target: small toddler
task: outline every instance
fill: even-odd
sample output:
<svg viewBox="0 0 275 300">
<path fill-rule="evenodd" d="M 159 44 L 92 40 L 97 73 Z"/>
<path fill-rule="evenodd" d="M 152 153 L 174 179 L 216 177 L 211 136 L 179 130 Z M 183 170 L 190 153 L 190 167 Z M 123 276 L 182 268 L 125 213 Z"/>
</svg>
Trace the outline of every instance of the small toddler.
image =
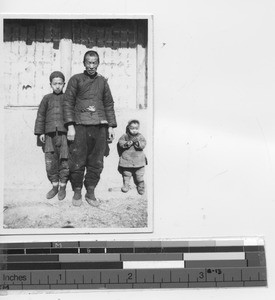
<svg viewBox="0 0 275 300">
<path fill-rule="evenodd" d="M 140 123 L 138 120 L 130 120 L 126 128 L 126 133 L 121 136 L 118 142 L 119 161 L 119 165 L 118 170 L 122 174 L 123 180 L 123 186 L 121 189 L 124 193 L 128 192 L 130 187 L 129 185 L 131 177 L 133 176 L 134 183 L 136 184 L 137 190 L 140 195 L 144 194 L 145 190 L 144 176 L 145 170 L 145 165 L 147 164 L 147 160 L 145 155 L 143 151 L 146 145 L 146 141 L 142 134 L 139 133 Z"/>
</svg>

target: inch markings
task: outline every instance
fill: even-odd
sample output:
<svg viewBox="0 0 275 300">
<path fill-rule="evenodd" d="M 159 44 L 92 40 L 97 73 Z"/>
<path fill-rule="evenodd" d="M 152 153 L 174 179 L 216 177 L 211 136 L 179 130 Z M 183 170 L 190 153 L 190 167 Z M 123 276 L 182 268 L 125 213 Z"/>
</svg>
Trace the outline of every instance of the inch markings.
<svg viewBox="0 0 275 300">
<path fill-rule="evenodd" d="M 214 268 L 164 269 L 144 269 L 100 270 L 68 270 L 60 271 L 54 270 L 32 271 L 18 271 L 14 272 L 8 271 L 0 271 L 1 285 L 1 289 L 17 289 L 23 286 L 25 288 L 35 285 L 39 289 L 44 289 L 47 285 L 52 289 L 58 289 L 60 285 L 67 286 L 68 289 L 75 288 L 87 288 L 88 284 L 92 288 L 103 284 L 105 288 L 110 284 L 114 285 L 119 284 L 146 284 L 149 289 L 153 285 L 158 284 L 160 288 L 165 287 L 205 287 L 205 283 L 209 286 L 266 286 L 266 269 L 263 267 L 251 267 L 249 268 Z"/>
</svg>

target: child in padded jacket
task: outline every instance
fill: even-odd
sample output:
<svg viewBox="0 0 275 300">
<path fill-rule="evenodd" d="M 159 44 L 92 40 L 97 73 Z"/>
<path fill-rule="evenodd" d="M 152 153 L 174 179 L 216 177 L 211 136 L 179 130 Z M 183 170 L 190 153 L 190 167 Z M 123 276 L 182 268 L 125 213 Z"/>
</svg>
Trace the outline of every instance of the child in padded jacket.
<svg viewBox="0 0 275 300">
<path fill-rule="evenodd" d="M 66 186 L 69 176 L 68 154 L 67 135 L 67 130 L 64 126 L 63 115 L 63 103 L 64 99 L 63 88 L 65 84 L 65 78 L 62 72 L 56 71 L 50 74 L 50 84 L 53 92 L 44 96 L 39 106 L 35 123 L 34 134 L 39 136 L 40 141 L 44 144 L 45 159 L 47 176 L 52 184 L 52 189 L 47 193 L 46 198 L 51 199 L 58 193 L 58 200 L 63 200 L 66 196 Z"/>
<path fill-rule="evenodd" d="M 120 158 L 119 163 L 118 171 L 122 174 L 123 180 L 123 187 L 120 189 L 125 193 L 129 191 L 129 185 L 131 177 L 133 176 L 134 183 L 136 184 L 138 193 L 142 195 L 145 191 L 144 177 L 145 169 L 145 165 L 147 164 L 147 160 L 145 155 L 143 151 L 146 145 L 146 141 L 144 137 L 139 132 L 140 122 L 137 120 L 130 120 L 126 128 L 126 133 L 121 136 L 118 142 L 118 150 Z"/>
</svg>

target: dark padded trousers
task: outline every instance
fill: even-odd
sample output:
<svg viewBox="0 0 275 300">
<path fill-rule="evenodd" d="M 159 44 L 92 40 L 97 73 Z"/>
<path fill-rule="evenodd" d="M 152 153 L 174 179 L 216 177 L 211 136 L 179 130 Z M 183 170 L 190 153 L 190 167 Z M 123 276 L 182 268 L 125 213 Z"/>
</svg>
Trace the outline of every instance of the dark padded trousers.
<svg viewBox="0 0 275 300">
<path fill-rule="evenodd" d="M 96 187 L 99 181 L 101 173 L 103 169 L 103 161 L 107 143 L 107 125 L 75 125 L 75 132 L 76 130 L 75 140 L 70 144 L 69 149 L 69 158 L 70 178 L 73 190 L 76 188 L 82 188 L 85 170 L 86 170 L 85 178 L 84 183 L 85 187 Z"/>
<path fill-rule="evenodd" d="M 65 183 L 68 181 L 69 175 L 69 169 L 68 160 L 66 159 L 60 159 L 61 143 L 61 136 L 59 135 L 54 135 L 52 138 L 52 142 L 54 150 L 54 152 L 46 152 L 45 155 L 45 160 L 47 176 L 51 183 L 52 182 L 58 182 Z"/>
<path fill-rule="evenodd" d="M 123 180 L 124 183 L 129 184 L 131 177 L 133 176 L 134 183 L 137 185 L 142 182 L 144 182 L 145 167 L 136 168 L 128 167 L 119 167 L 119 172 L 122 174 Z"/>
</svg>

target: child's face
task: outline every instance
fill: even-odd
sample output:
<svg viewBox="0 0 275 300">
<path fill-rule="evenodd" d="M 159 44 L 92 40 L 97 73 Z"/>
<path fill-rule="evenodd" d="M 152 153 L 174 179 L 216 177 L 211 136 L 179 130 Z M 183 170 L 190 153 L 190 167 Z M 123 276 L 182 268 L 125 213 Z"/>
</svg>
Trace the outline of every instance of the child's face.
<svg viewBox="0 0 275 300">
<path fill-rule="evenodd" d="M 135 135 L 138 134 L 139 130 L 139 124 L 135 123 L 133 123 L 128 127 L 129 129 L 129 133 L 130 131 L 131 135 Z"/>
<path fill-rule="evenodd" d="M 56 77 L 57 78 L 53 78 L 50 84 L 52 89 L 55 94 L 60 94 L 62 91 L 64 86 L 64 82 L 62 78 Z"/>
<path fill-rule="evenodd" d="M 99 64 L 98 59 L 96 56 L 88 56 L 90 55 L 86 56 L 84 63 L 84 65 L 88 74 L 90 75 L 94 75 L 96 72 Z"/>
</svg>

